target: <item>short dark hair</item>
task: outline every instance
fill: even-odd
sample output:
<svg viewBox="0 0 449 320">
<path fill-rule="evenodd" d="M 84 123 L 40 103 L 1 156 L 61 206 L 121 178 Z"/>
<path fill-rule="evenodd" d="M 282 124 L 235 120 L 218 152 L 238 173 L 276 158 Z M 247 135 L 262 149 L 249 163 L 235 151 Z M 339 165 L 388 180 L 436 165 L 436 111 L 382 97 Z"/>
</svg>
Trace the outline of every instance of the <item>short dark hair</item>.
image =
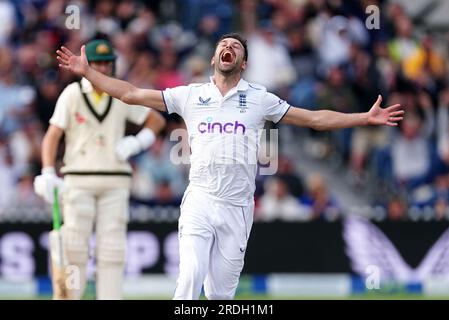
<svg viewBox="0 0 449 320">
<path fill-rule="evenodd" d="M 237 40 L 240 42 L 244 49 L 244 60 L 247 61 L 248 57 L 247 41 L 244 37 L 237 33 L 228 33 L 221 36 L 216 43 L 215 48 L 216 49 L 219 43 L 223 40 L 228 38 L 232 38 Z"/>
</svg>

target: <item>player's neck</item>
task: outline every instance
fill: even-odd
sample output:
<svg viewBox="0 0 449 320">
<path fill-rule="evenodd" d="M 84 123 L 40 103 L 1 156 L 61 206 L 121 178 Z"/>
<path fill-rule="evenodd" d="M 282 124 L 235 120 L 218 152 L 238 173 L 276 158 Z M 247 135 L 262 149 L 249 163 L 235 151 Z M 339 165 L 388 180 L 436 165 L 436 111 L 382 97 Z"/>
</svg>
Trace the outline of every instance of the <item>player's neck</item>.
<svg viewBox="0 0 449 320">
<path fill-rule="evenodd" d="M 213 80 L 223 97 L 233 88 L 237 85 L 241 78 L 241 74 L 239 73 L 232 74 L 228 75 L 224 75 L 217 72 L 213 75 Z"/>
<path fill-rule="evenodd" d="M 103 93 L 104 92 L 99 89 L 95 87 L 94 86 L 94 90 L 98 96 L 101 96 Z"/>
</svg>

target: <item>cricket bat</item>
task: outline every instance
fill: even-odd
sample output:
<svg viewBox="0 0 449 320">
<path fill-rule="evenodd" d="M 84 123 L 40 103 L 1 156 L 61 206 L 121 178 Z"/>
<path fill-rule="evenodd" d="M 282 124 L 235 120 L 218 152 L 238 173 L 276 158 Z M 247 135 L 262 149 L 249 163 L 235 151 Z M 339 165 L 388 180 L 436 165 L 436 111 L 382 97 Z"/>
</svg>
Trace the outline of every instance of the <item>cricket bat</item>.
<svg viewBox="0 0 449 320">
<path fill-rule="evenodd" d="M 54 200 L 52 209 L 53 229 L 49 234 L 49 243 L 51 262 L 51 273 L 53 293 L 53 300 L 64 300 L 69 299 L 68 290 L 66 284 L 66 268 L 68 264 L 64 249 L 63 248 L 63 239 L 61 229 L 62 222 L 57 187 L 54 190 Z"/>
</svg>

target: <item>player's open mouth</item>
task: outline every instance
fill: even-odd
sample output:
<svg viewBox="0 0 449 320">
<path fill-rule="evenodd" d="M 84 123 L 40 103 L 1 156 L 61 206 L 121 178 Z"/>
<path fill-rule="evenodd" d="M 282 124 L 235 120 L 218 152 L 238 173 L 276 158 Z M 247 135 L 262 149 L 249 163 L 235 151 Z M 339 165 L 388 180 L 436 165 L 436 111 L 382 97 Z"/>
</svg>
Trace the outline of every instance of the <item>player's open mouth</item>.
<svg viewBox="0 0 449 320">
<path fill-rule="evenodd" d="M 227 51 L 228 52 L 224 52 L 221 56 L 221 62 L 224 63 L 228 64 L 233 63 L 234 57 L 234 56 L 231 52 Z"/>
</svg>

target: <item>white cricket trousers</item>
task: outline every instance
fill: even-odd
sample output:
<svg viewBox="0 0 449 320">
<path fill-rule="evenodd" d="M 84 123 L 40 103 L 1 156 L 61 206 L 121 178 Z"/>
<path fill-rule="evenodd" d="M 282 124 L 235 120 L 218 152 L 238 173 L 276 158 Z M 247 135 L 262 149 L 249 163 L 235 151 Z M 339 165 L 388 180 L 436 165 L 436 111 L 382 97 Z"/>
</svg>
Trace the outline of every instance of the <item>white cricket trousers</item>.
<svg viewBox="0 0 449 320">
<path fill-rule="evenodd" d="M 253 221 L 254 200 L 246 207 L 231 205 L 212 197 L 203 191 L 188 187 L 181 206 L 181 214 L 179 220 L 178 230 L 180 259 L 179 274 L 173 300 L 194 300 L 199 299 L 203 284 L 206 298 L 210 300 L 228 300 L 233 299 L 238 285 L 240 274 L 243 268 L 247 243 Z"/>
</svg>

